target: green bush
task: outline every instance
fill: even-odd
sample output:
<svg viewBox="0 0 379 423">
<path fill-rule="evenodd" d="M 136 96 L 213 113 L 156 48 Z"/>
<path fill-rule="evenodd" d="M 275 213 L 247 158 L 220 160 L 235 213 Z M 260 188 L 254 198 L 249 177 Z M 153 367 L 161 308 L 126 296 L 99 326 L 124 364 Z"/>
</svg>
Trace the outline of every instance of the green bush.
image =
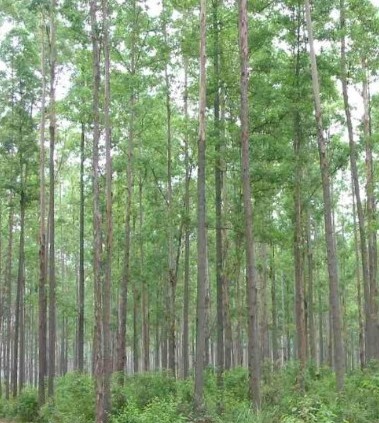
<svg viewBox="0 0 379 423">
<path fill-rule="evenodd" d="M 16 414 L 18 419 L 22 422 L 33 422 L 37 421 L 39 413 L 39 409 L 37 391 L 33 389 L 24 389 L 17 398 L 14 409 L 15 414 Z"/>
<path fill-rule="evenodd" d="M 76 373 L 71 373 L 58 379 L 55 390 L 55 395 L 52 401 L 46 404 L 41 411 L 41 418 L 44 423 L 92 423 L 95 418 L 95 397 L 93 380 L 89 376 Z"/>
<path fill-rule="evenodd" d="M 146 373 L 126 378 L 125 385 L 125 396 L 127 401 L 134 402 L 141 410 L 156 399 L 167 400 L 176 394 L 176 380 L 168 374 L 164 373 Z"/>
<path fill-rule="evenodd" d="M 189 421 L 178 411 L 178 405 L 174 400 L 170 399 L 165 400 L 159 399 L 152 400 L 143 410 L 135 403 L 129 403 L 122 411 L 119 415 L 115 416 L 111 419 L 111 423 L 181 423 Z"/>
</svg>

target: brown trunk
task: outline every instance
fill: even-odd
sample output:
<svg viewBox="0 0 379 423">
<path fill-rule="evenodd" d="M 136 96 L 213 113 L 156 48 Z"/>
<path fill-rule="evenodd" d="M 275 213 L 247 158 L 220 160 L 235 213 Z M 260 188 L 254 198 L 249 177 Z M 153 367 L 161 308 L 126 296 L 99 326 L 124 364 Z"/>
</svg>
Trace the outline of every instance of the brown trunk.
<svg viewBox="0 0 379 423">
<path fill-rule="evenodd" d="M 253 230 L 253 219 L 252 200 L 250 182 L 249 136 L 249 108 L 248 95 L 249 73 L 248 27 L 248 23 L 247 0 L 239 0 L 239 34 L 240 50 L 241 72 L 241 108 L 240 112 L 241 128 L 242 172 L 243 202 L 244 207 L 246 254 L 247 301 L 248 319 L 248 358 L 250 399 L 255 408 L 259 409 L 261 405 L 260 386 L 260 371 L 261 363 L 259 339 L 257 292 Z"/>
<path fill-rule="evenodd" d="M 346 43 L 344 30 L 346 30 L 345 15 L 345 0 L 340 0 L 340 17 L 341 39 L 341 79 L 345 113 L 348 132 L 350 155 L 350 165 L 357 211 L 358 217 L 358 225 L 359 231 L 361 259 L 363 282 L 365 289 L 365 303 L 366 307 L 365 311 L 366 319 L 366 341 L 374 334 L 369 334 L 372 326 L 370 311 L 370 297 L 369 293 L 370 281 L 369 266 L 367 254 L 367 245 L 364 214 L 360 193 L 360 188 L 357 164 L 357 154 L 355 142 L 348 93 L 347 69 L 346 56 Z M 371 350 L 368 347 L 368 352 Z"/>
<path fill-rule="evenodd" d="M 367 227 L 368 249 L 369 281 L 369 286 L 364 285 L 366 324 L 368 327 L 366 335 L 366 360 L 379 359 L 379 347 L 378 302 L 377 275 L 377 247 L 376 224 L 376 203 L 374 185 L 373 145 L 371 134 L 370 121 L 370 103 L 368 74 L 366 60 L 362 59 L 362 65 L 364 73 L 363 88 L 363 96 L 364 112 L 363 123 L 366 157 L 366 187 L 367 209 Z M 366 316 L 369 312 L 369 317 Z"/>
<path fill-rule="evenodd" d="M 167 302 L 166 319 L 168 343 L 168 368 L 173 376 L 176 377 L 176 335 L 175 330 L 176 326 L 175 311 L 175 307 L 176 285 L 177 285 L 175 263 L 173 213 L 172 171 L 172 142 L 171 107 L 171 100 L 169 74 L 169 70 L 168 63 L 166 63 L 164 72 L 165 76 L 166 104 L 167 130 L 167 201 L 168 235 L 168 263 L 167 286 Z M 163 20 L 163 33 L 166 46 L 169 46 L 167 35 L 166 19 Z M 163 7 L 165 10 L 165 4 L 163 1 Z"/>
<path fill-rule="evenodd" d="M 55 172 L 54 155 L 55 149 L 56 127 L 55 96 L 56 57 L 56 25 L 55 21 L 56 7 L 56 0 L 51 0 L 50 21 L 50 106 L 49 111 L 50 115 L 49 120 L 50 149 L 49 166 L 49 330 L 49 348 L 48 371 L 48 396 L 52 397 L 54 393 L 55 361 L 56 333 L 56 286 L 55 263 L 55 198 Z"/>
<path fill-rule="evenodd" d="M 185 219 L 185 237 L 184 246 L 185 250 L 184 255 L 184 290 L 183 299 L 184 303 L 183 310 L 183 340 L 182 349 L 183 371 L 183 377 L 186 378 L 189 376 L 189 304 L 190 260 L 190 191 L 190 178 L 191 172 L 189 160 L 189 154 L 188 117 L 188 59 L 184 56 L 184 71 L 185 75 L 184 96 L 184 114 L 186 127 L 184 140 L 185 144 L 185 193 L 184 197 Z"/>
<path fill-rule="evenodd" d="M 146 278 L 144 274 L 144 265 L 145 267 L 144 259 L 143 238 L 142 234 L 143 222 L 143 187 L 142 178 L 140 178 L 139 183 L 139 239 L 140 261 L 140 268 L 142 295 L 142 330 L 143 352 L 143 371 L 149 371 L 150 367 L 150 358 L 149 356 L 150 352 L 149 329 L 149 308 L 148 310 L 149 303 L 148 288 Z"/>
<path fill-rule="evenodd" d="M 271 290 L 271 300 L 272 322 L 272 352 L 274 368 L 275 369 L 279 367 L 279 354 L 278 331 L 278 319 L 277 306 L 276 283 L 276 277 L 275 254 L 275 248 L 276 247 L 272 246 L 272 255 L 270 265 Z"/>
<path fill-rule="evenodd" d="M 14 211 L 12 201 L 12 193 L 9 197 L 8 239 L 7 253 L 6 272 L 6 342 L 6 354 L 4 366 L 5 392 L 5 398 L 9 401 L 11 387 L 10 386 L 11 360 L 11 322 L 12 320 L 11 315 L 12 289 L 12 268 L 13 246 L 13 238 L 14 216 Z"/>
<path fill-rule="evenodd" d="M 307 230 L 306 234 L 307 240 L 307 249 L 308 275 L 308 302 L 307 300 L 308 308 L 308 318 L 309 338 L 310 356 L 313 363 L 316 363 L 316 342 L 315 323 L 314 319 L 313 290 L 314 292 L 313 283 L 313 255 L 311 235 L 311 221 L 308 213 L 307 222 Z"/>
<path fill-rule="evenodd" d="M 224 278 L 223 259 L 223 242 L 222 219 L 222 196 L 223 176 L 221 154 L 220 108 L 220 54 L 219 35 L 220 29 L 218 12 L 219 0 L 214 0 L 212 9 L 214 41 L 213 50 L 213 61 L 215 85 L 214 112 L 214 120 L 215 160 L 215 202 L 216 224 L 216 285 L 217 307 L 217 352 L 216 356 L 217 382 L 219 389 L 223 389 L 224 355 L 224 321 L 223 300 L 224 296 L 223 291 L 224 286 L 223 282 Z"/>
<path fill-rule="evenodd" d="M 139 370 L 139 334 L 138 321 L 139 311 L 140 293 L 137 284 L 136 280 L 133 291 L 133 368 L 134 374 L 137 374 Z"/>
<path fill-rule="evenodd" d="M 46 79 L 45 46 L 45 23 L 43 19 L 41 23 L 42 28 L 41 33 L 42 37 L 41 44 L 42 42 L 41 62 L 42 84 L 41 115 L 40 130 L 40 167 L 39 171 L 40 183 L 40 211 L 39 250 L 39 318 L 38 347 L 39 351 L 38 360 L 38 402 L 41 407 L 45 402 L 45 379 L 47 371 L 47 308 L 46 285 L 47 276 L 46 273 L 46 196 L 45 183 L 45 131 L 46 121 L 45 117 L 46 109 Z"/>
<path fill-rule="evenodd" d="M 79 300 L 78 325 L 77 348 L 77 364 L 79 372 L 83 372 L 84 368 L 84 322 L 85 310 L 84 306 L 85 296 L 85 285 L 84 280 L 85 276 L 84 269 L 84 227 L 85 223 L 84 216 L 85 211 L 84 206 L 84 176 L 85 146 L 85 125 L 82 121 L 81 128 L 80 157 L 80 209 L 79 226 L 80 224 L 79 233 L 79 288 L 78 292 Z"/>
<path fill-rule="evenodd" d="M 260 326 L 261 348 L 261 353 L 262 363 L 269 358 L 269 349 L 268 326 L 268 321 L 267 298 L 267 259 L 267 244 L 261 244 L 260 247 L 261 262 L 260 283 Z"/>
<path fill-rule="evenodd" d="M 293 145 L 295 160 L 294 203 L 294 253 L 295 275 L 295 300 L 296 334 L 296 356 L 300 363 L 300 371 L 298 377 L 298 382 L 300 389 L 304 389 L 304 371 L 306 363 L 306 332 L 305 299 L 304 274 L 304 262 L 303 257 L 304 249 L 303 226 L 303 201 L 302 197 L 303 165 L 304 160 L 303 153 L 303 136 L 302 132 L 300 111 L 296 110 L 294 114 L 294 136 Z M 295 70 L 295 83 L 296 97 L 297 103 L 300 99 L 300 86 L 299 86 L 301 66 L 301 30 L 300 7 L 297 7 L 297 14 Z"/>
<path fill-rule="evenodd" d="M 18 269 L 17 284 L 16 299 L 15 314 L 14 337 L 12 376 L 12 391 L 13 397 L 16 397 L 23 387 L 25 375 L 24 374 L 24 359 L 25 361 L 24 338 L 25 334 L 24 329 L 24 304 L 25 282 L 25 211 L 26 205 L 25 188 L 26 178 L 24 174 L 23 166 L 21 166 L 21 183 L 20 206 L 20 229 L 19 248 Z"/>
<path fill-rule="evenodd" d="M 358 318 L 359 328 L 359 354 L 360 368 L 363 369 L 365 365 L 365 346 L 364 327 L 362 315 L 362 309 L 361 286 L 361 275 L 359 265 L 360 258 L 359 255 L 359 243 L 357 230 L 356 207 L 355 201 L 354 186 L 352 181 L 352 190 L 353 212 L 353 223 L 355 251 L 355 257 L 356 267 L 355 265 L 356 273 L 357 295 Z"/>
<path fill-rule="evenodd" d="M 95 380 L 96 402 L 96 423 L 103 423 L 105 420 L 105 408 L 104 397 L 103 374 L 102 333 L 102 294 L 101 271 L 101 255 L 102 251 L 101 242 L 101 224 L 100 193 L 99 154 L 100 126 L 99 98 L 100 90 L 100 53 L 97 16 L 98 4 L 98 0 L 90 0 L 90 7 L 91 30 L 92 46 L 92 69 L 93 73 L 92 102 L 93 136 L 92 165 L 93 201 L 93 266 L 94 288 L 94 329 L 93 352 L 93 363 Z"/>
<path fill-rule="evenodd" d="M 128 287 L 130 279 L 130 260 L 131 238 L 131 219 L 133 195 L 134 176 L 133 171 L 134 135 L 136 94 L 133 87 L 130 87 L 132 91 L 129 100 L 130 109 L 128 127 L 128 142 L 127 146 L 126 187 L 127 192 L 126 199 L 125 228 L 125 236 L 124 259 L 123 268 L 120 286 L 118 305 L 118 311 L 119 321 L 117 333 L 117 350 L 116 369 L 119 374 L 117 379 L 122 386 L 124 382 L 124 372 L 126 368 L 126 335 L 127 313 L 127 305 Z M 134 27 L 131 35 L 131 76 L 134 77 L 136 73 L 136 31 Z M 136 1 L 133 0 L 133 14 L 134 20 L 136 15 Z"/>
<path fill-rule="evenodd" d="M 306 18 L 310 50 L 310 54 L 312 74 L 312 82 L 315 110 L 318 146 L 320 159 L 320 166 L 323 191 L 324 211 L 325 234 L 327 253 L 327 258 L 329 279 L 330 299 L 330 304 L 332 316 L 334 351 L 334 357 L 336 374 L 337 390 L 341 391 L 344 386 L 345 363 L 344 350 L 342 336 L 342 328 L 340 304 L 339 291 L 339 282 L 337 257 L 335 236 L 332 218 L 332 207 L 330 183 L 330 177 L 329 162 L 327 154 L 327 147 L 324 135 L 318 71 L 314 46 L 313 30 L 312 25 L 310 4 L 309 0 L 305 0 Z"/>
<path fill-rule="evenodd" d="M 206 178 L 205 172 L 206 162 L 206 118 L 205 114 L 206 110 L 206 0 L 200 0 L 200 72 L 199 95 L 199 127 L 198 150 L 198 174 L 197 195 L 198 199 L 197 208 L 198 225 L 197 230 L 197 322 L 195 372 L 194 401 L 195 411 L 200 412 L 204 406 L 204 377 L 203 373 L 204 367 L 205 343 L 206 333 L 206 302 L 207 264 L 206 254 L 207 256 L 206 215 L 206 194 L 205 190 Z"/>
<path fill-rule="evenodd" d="M 111 133 L 110 106 L 111 99 L 110 84 L 110 32 L 109 28 L 110 24 L 110 17 L 108 0 L 102 0 L 103 27 L 102 36 L 104 59 L 104 108 L 103 112 L 105 136 L 105 171 L 106 185 L 105 189 L 106 205 L 105 234 L 105 281 L 103 289 L 103 358 L 104 362 L 103 366 L 104 390 L 104 423 L 108 421 L 111 408 L 111 395 L 110 388 L 112 368 L 111 341 L 110 321 L 111 309 L 112 269 L 113 237 L 112 198 L 112 156 Z"/>
</svg>

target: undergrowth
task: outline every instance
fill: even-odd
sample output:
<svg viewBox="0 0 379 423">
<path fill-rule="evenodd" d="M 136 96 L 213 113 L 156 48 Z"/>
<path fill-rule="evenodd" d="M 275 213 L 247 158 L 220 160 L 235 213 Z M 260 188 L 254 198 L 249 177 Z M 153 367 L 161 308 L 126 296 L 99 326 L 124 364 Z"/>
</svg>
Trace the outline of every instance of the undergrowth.
<svg viewBox="0 0 379 423">
<path fill-rule="evenodd" d="M 124 386 L 120 387 L 115 376 L 112 386 L 112 411 L 109 423 L 177 423 L 188 422 L 211 423 L 379 423 L 379 371 L 374 365 L 363 371 L 357 371 L 347 374 L 344 393 L 337 394 L 335 387 L 335 375 L 326 368 L 319 369 L 309 366 L 304 375 L 304 391 L 300 392 L 297 381 L 298 369 L 297 364 L 292 364 L 281 370 L 273 372 L 266 368 L 262 388 L 262 410 L 257 413 L 251 409 L 248 397 L 247 370 L 239 368 L 226 372 L 224 376 L 224 389 L 221 394 L 217 387 L 215 373 L 208 369 L 205 378 L 205 411 L 203 417 L 195 419 L 192 406 L 193 380 L 175 380 L 167 373 L 149 373 L 126 377 Z M 21 422 L 56 423 L 94 423 L 95 406 L 94 383 L 88 375 L 71 373 L 63 377 L 57 379 L 54 398 L 38 410 L 37 391 L 28 388 L 16 399 L 10 401 L 0 400 L 0 417 L 15 418 Z"/>
</svg>

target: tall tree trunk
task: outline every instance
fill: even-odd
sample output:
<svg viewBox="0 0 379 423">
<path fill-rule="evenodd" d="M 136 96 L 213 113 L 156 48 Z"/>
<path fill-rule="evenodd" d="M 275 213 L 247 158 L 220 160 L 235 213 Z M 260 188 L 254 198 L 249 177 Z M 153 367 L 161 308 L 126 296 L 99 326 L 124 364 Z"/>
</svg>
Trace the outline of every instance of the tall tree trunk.
<svg viewBox="0 0 379 423">
<path fill-rule="evenodd" d="M 77 364 L 79 372 L 83 372 L 84 368 L 84 323 L 85 309 L 84 305 L 85 297 L 85 285 L 84 280 L 85 276 L 84 269 L 84 227 L 85 223 L 84 216 L 85 211 L 84 206 L 84 172 L 85 150 L 85 125 L 82 121 L 81 128 L 80 157 L 80 207 L 79 226 L 80 224 L 79 233 L 79 296 L 78 330 L 77 343 Z"/>
<path fill-rule="evenodd" d="M 184 246 L 185 250 L 184 255 L 184 290 L 183 299 L 184 303 L 183 308 L 183 338 L 182 349 L 183 371 L 183 377 L 187 378 L 189 374 L 189 301 L 190 263 L 190 191 L 190 178 L 191 172 L 189 160 L 189 147 L 188 124 L 189 117 L 188 112 L 188 58 L 184 56 L 184 102 L 185 132 L 184 140 L 185 144 L 185 193 L 184 198 L 185 220 L 185 239 Z"/>
<path fill-rule="evenodd" d="M 303 225 L 303 200 L 302 196 L 303 164 L 304 159 L 303 154 L 303 136 L 301 126 L 301 117 L 299 109 L 294 111 L 294 135 L 293 146 L 295 158 L 294 205 L 294 252 L 295 274 L 295 306 L 296 314 L 296 356 L 300 363 L 300 372 L 298 376 L 298 383 L 301 390 L 304 389 L 304 371 L 306 363 L 306 338 L 305 307 L 304 268 L 303 254 L 304 250 Z M 297 101 L 299 101 L 300 93 L 300 86 L 299 86 L 301 66 L 301 12 L 300 5 L 297 9 L 296 24 L 297 25 L 296 32 L 295 81 L 295 93 Z"/>
<path fill-rule="evenodd" d="M 313 299 L 314 295 L 313 293 L 314 289 L 313 276 L 313 250 L 311 236 L 311 222 L 310 217 L 308 212 L 307 221 L 307 229 L 306 233 L 307 243 L 307 249 L 308 275 L 308 318 L 309 336 L 310 356 L 312 361 L 316 364 L 316 337 L 314 315 L 314 310 Z"/>
<path fill-rule="evenodd" d="M 45 22 L 42 18 L 41 27 L 41 42 L 42 46 L 41 53 L 42 94 L 41 103 L 40 140 L 40 167 L 39 171 L 40 185 L 40 211 L 39 248 L 39 316 L 38 348 L 39 350 L 38 361 L 38 401 L 41 407 L 45 402 L 45 379 L 47 371 L 47 310 L 46 281 L 47 277 L 46 272 L 47 269 L 46 264 L 46 202 L 45 176 L 45 134 L 46 120 L 45 116 L 46 110 L 46 74 L 45 41 Z"/>
<path fill-rule="evenodd" d="M 345 0 L 340 0 L 340 18 L 341 40 L 341 79 L 345 113 L 348 132 L 350 160 L 350 165 L 357 211 L 358 217 L 358 226 L 359 230 L 361 259 L 363 283 L 365 288 L 365 304 L 366 340 L 371 343 L 372 332 L 372 323 L 370 311 L 370 280 L 367 245 L 363 206 L 362 205 L 358 172 L 357 165 L 357 154 L 354 136 L 348 93 L 347 69 L 346 48 L 346 41 L 345 32 L 346 28 L 345 5 Z M 370 355 L 370 348 L 367 349 Z"/>
<path fill-rule="evenodd" d="M 301 185 L 303 177 L 302 162 L 302 152 L 300 126 L 300 115 L 296 111 L 295 124 L 295 131 L 294 148 L 296 165 L 295 172 L 294 203 L 295 208 L 294 243 L 295 273 L 296 317 L 296 331 L 297 337 L 296 341 L 297 351 L 297 358 L 300 363 L 300 373 L 298 376 L 298 382 L 301 390 L 304 388 L 304 377 L 303 373 L 305 368 L 306 360 L 306 335 L 304 301 L 305 300 L 303 270 L 304 265 L 303 260 L 303 249 L 304 245 L 303 238 L 303 222 L 302 199 Z"/>
<path fill-rule="evenodd" d="M 13 356 L 12 379 L 12 393 L 14 398 L 22 390 L 25 378 L 24 370 L 25 353 L 24 344 L 25 339 L 24 324 L 24 305 L 25 283 L 25 214 L 26 202 L 25 185 L 26 176 L 24 176 L 24 170 L 22 170 L 21 181 L 20 208 L 20 227 L 19 250 L 18 266 L 17 287 L 16 296 L 15 319 L 14 345 Z M 24 169 L 22 165 L 20 169 Z"/>
<path fill-rule="evenodd" d="M 50 145 L 49 170 L 49 350 L 48 373 L 48 396 L 52 397 L 54 393 L 55 361 L 56 327 L 56 286 L 55 263 L 55 195 L 55 172 L 54 155 L 55 149 L 56 127 L 55 96 L 56 58 L 56 26 L 55 19 L 57 0 L 51 0 L 50 21 L 50 111 L 49 125 Z"/>
<path fill-rule="evenodd" d="M 277 311 L 276 278 L 275 253 L 275 248 L 276 247 L 272 246 L 272 254 L 270 264 L 271 289 L 271 301 L 272 323 L 272 348 L 274 369 L 277 369 L 279 365 L 279 356 L 278 333 L 278 315 Z"/>
<path fill-rule="evenodd" d="M 359 254 L 359 243 L 357 229 L 356 209 L 354 187 L 353 180 L 352 182 L 352 191 L 353 213 L 353 223 L 355 251 L 355 258 L 356 266 L 355 264 L 356 273 L 357 295 L 358 318 L 359 330 L 358 338 L 359 340 L 359 355 L 360 367 L 362 371 L 365 365 L 365 334 L 362 315 L 362 309 L 361 286 L 361 274 L 359 268 L 359 263 L 360 259 Z"/>
<path fill-rule="evenodd" d="M 222 192 L 223 178 L 221 154 L 220 108 L 220 50 L 219 35 L 220 29 L 218 11 L 220 0 L 213 0 L 212 5 L 213 26 L 214 40 L 213 50 L 214 86 L 215 95 L 214 102 L 214 120 L 215 160 L 215 200 L 216 222 L 216 285 L 217 307 L 217 353 L 216 357 L 217 379 L 217 383 L 220 390 L 223 390 L 224 354 L 224 340 L 223 283 L 223 243 L 222 220 Z M 222 398 L 219 406 L 222 407 Z"/>
<path fill-rule="evenodd" d="M 100 196 L 99 152 L 100 126 L 99 96 L 100 92 L 100 62 L 99 29 L 97 20 L 98 0 L 90 0 L 90 7 L 91 30 L 92 46 L 92 69 L 93 73 L 92 102 L 93 136 L 92 165 L 93 201 L 93 265 L 94 287 L 94 331 L 93 354 L 93 361 L 96 391 L 96 423 L 103 423 L 105 420 L 105 411 L 103 377 L 102 336 L 102 294 L 101 271 L 101 257 L 102 251 L 101 242 L 101 221 Z"/>
<path fill-rule="evenodd" d="M 6 400 L 9 400 L 11 388 L 10 384 L 11 362 L 11 325 L 12 319 L 11 314 L 12 304 L 12 269 L 13 247 L 13 239 L 14 217 L 14 210 L 12 202 L 13 198 L 12 193 L 9 197 L 9 207 L 8 230 L 7 262 L 6 263 L 6 345 L 5 370 L 4 374 L 5 382 L 5 396 Z"/>
<path fill-rule="evenodd" d="M 144 241 L 142 233 L 143 229 L 143 186 L 142 177 L 140 177 L 139 184 L 139 236 L 140 270 L 141 279 L 142 299 L 142 331 L 143 353 L 143 371 L 149 371 L 150 367 L 150 355 L 149 322 L 149 301 L 148 288 L 146 279 L 146 275 L 144 273 L 145 260 L 144 259 Z"/>
<path fill-rule="evenodd" d="M 200 0 L 200 72 L 199 95 L 199 127 L 198 150 L 198 173 L 197 196 L 198 198 L 197 211 L 198 224 L 197 233 L 197 327 L 196 348 L 194 402 L 195 409 L 198 413 L 204 408 L 204 377 L 203 373 L 204 367 L 205 343 L 206 333 L 206 302 L 207 267 L 206 204 L 206 194 L 205 190 L 206 178 L 205 172 L 206 162 L 206 118 L 205 114 L 206 110 L 206 0 Z"/>
<path fill-rule="evenodd" d="M 111 395 L 110 388 L 112 368 L 111 343 L 110 317 L 111 313 L 112 265 L 113 234 L 112 207 L 112 156 L 111 133 L 110 106 L 111 99 L 110 84 L 110 23 L 109 4 L 108 0 L 102 0 L 103 28 L 102 36 L 104 56 L 104 110 L 105 148 L 106 196 L 106 224 L 105 233 L 105 281 L 103 291 L 103 358 L 104 362 L 103 366 L 104 378 L 104 423 L 108 421 L 111 408 Z"/>
<path fill-rule="evenodd" d="M 365 306 L 365 312 L 369 312 L 369 320 L 366 316 L 366 326 L 368 321 L 368 332 L 366 335 L 366 360 L 379 359 L 379 337 L 378 314 L 378 299 L 377 276 L 377 246 L 376 223 L 376 201 L 374 187 L 373 141 L 372 140 L 370 124 L 370 109 L 369 86 L 367 66 L 366 60 L 364 58 L 362 62 L 364 74 L 363 85 L 363 98 L 364 110 L 363 125 L 366 155 L 366 187 L 367 209 L 367 227 L 368 249 L 369 281 L 369 289 L 366 288 L 365 299 L 365 303 L 368 302 Z M 366 299 L 367 291 L 369 291 L 368 296 Z"/>
<path fill-rule="evenodd" d="M 167 321 L 168 339 L 168 367 L 172 375 L 175 377 L 176 373 L 176 362 L 175 358 L 176 350 L 176 340 L 175 329 L 176 325 L 175 312 L 175 305 L 176 287 L 177 283 L 176 279 L 175 258 L 174 244 L 173 211 L 172 177 L 172 139 L 171 116 L 170 84 L 169 80 L 168 67 L 167 63 L 165 67 L 166 101 L 167 127 L 167 201 L 168 231 L 168 270 L 167 299 L 167 311 L 168 317 Z M 167 45 L 167 34 L 166 23 L 164 26 L 164 33 L 166 45 Z"/>
<path fill-rule="evenodd" d="M 334 357 L 336 373 L 337 390 L 341 391 L 344 386 L 345 360 L 342 336 L 342 328 L 339 293 L 339 281 L 335 234 L 332 219 L 332 207 L 330 183 L 330 173 L 326 142 L 324 136 L 318 71 L 314 46 L 313 30 L 312 25 L 310 4 L 309 0 L 305 0 L 307 29 L 309 41 L 312 76 L 312 83 L 315 108 L 318 146 L 320 159 L 320 166 L 323 190 L 324 210 L 325 232 L 329 280 L 330 298 L 330 304 L 332 316 L 334 349 Z"/>
<path fill-rule="evenodd" d="M 249 134 L 249 109 L 248 96 L 249 70 L 248 29 L 248 23 L 247 0 L 239 0 L 239 35 L 241 70 L 241 108 L 240 112 L 241 130 L 242 170 L 243 203 L 244 207 L 246 254 L 247 299 L 248 319 L 248 358 L 250 398 L 255 408 L 259 409 L 261 404 L 260 385 L 260 372 L 261 364 L 259 334 L 259 324 L 257 298 L 257 285 L 255 263 L 254 241 L 253 234 L 253 219 L 252 200 L 250 182 Z"/>
<path fill-rule="evenodd" d="M 128 286 L 130 279 L 130 260 L 131 238 L 131 219 L 133 195 L 134 176 L 133 169 L 134 139 L 135 113 L 136 95 L 134 87 L 131 87 L 131 92 L 129 100 L 129 111 L 128 134 L 127 157 L 126 176 L 127 180 L 126 185 L 127 195 L 126 202 L 125 225 L 125 236 L 124 261 L 120 286 L 118 307 L 119 323 L 117 333 L 117 350 L 116 369 L 119 374 L 118 379 L 120 384 L 124 385 L 124 373 L 126 366 L 126 334 L 127 312 L 127 306 Z M 131 35 L 131 77 L 134 78 L 136 74 L 136 31 L 134 27 Z M 136 1 L 133 0 L 133 17 L 135 20 L 136 12 Z"/>
</svg>

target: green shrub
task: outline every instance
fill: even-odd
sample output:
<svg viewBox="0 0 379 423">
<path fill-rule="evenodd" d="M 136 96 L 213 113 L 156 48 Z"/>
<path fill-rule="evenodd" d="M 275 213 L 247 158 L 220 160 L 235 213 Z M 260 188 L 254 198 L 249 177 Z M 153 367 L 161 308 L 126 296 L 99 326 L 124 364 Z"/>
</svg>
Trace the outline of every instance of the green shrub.
<svg viewBox="0 0 379 423">
<path fill-rule="evenodd" d="M 136 403 L 129 403 L 122 411 L 119 415 L 115 416 L 111 419 L 111 423 L 181 423 L 189 421 L 178 411 L 178 404 L 173 400 L 154 399 L 142 410 Z"/>
<path fill-rule="evenodd" d="M 37 391 L 33 389 L 26 389 L 21 392 L 16 401 L 14 410 L 17 417 L 21 422 L 34 422 L 38 419 L 39 409 Z"/>
<path fill-rule="evenodd" d="M 164 373 L 146 373 L 126 378 L 125 385 L 125 396 L 127 401 L 134 402 L 141 410 L 153 401 L 157 399 L 166 400 L 176 394 L 176 380 L 168 374 Z"/>
<path fill-rule="evenodd" d="M 55 395 L 53 400 L 45 405 L 41 411 L 41 417 L 43 422 L 48 423 L 92 423 L 95 418 L 95 397 L 93 380 L 89 376 L 76 373 L 71 373 L 58 379 L 55 390 Z"/>
</svg>

